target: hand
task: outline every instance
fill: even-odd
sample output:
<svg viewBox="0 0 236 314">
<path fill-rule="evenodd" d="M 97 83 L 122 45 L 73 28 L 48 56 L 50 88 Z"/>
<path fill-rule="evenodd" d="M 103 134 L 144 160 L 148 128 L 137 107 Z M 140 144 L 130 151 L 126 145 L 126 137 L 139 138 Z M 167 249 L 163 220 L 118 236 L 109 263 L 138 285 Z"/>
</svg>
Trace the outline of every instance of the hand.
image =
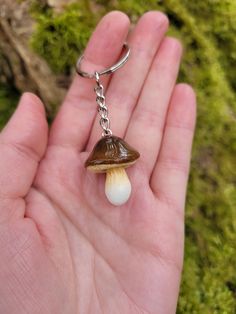
<svg viewBox="0 0 236 314">
<path fill-rule="evenodd" d="M 48 136 L 47 124 L 43 105 L 37 97 L 29 93 L 24 94 L 15 113 L 0 135 L 0 313 L 9 314 L 61 313 L 65 314 L 92 313 L 148 313 L 158 314 L 175 313 L 183 259 L 184 225 L 184 204 L 195 119 L 195 96 L 190 86 L 176 83 L 181 55 L 181 45 L 175 38 L 164 37 L 168 26 L 167 18 L 159 12 L 149 12 L 142 16 L 129 36 L 128 41 L 132 50 L 129 62 L 110 77 L 103 77 L 113 134 L 122 137 L 140 152 L 141 156 L 137 163 L 128 170 L 133 189 L 130 200 L 119 208 L 108 203 L 104 193 L 104 176 L 90 173 L 84 167 L 84 162 L 93 146 L 101 136 L 101 130 L 95 118 L 97 111 L 93 89 L 94 81 L 76 76 L 68 93 L 54 121 Z M 129 27 L 128 17 L 121 12 L 111 12 L 100 21 L 87 46 L 83 65 L 86 70 L 99 70 L 114 63 L 118 58 Z"/>
</svg>

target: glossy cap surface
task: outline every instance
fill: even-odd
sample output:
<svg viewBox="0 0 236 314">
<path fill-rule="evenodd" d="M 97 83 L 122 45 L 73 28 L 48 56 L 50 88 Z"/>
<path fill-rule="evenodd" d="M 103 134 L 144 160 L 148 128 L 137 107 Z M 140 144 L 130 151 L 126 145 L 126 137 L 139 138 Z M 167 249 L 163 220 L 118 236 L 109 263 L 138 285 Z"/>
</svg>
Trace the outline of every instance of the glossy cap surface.
<svg viewBox="0 0 236 314">
<path fill-rule="evenodd" d="M 92 171 L 97 172 L 104 172 L 111 168 L 121 167 L 125 168 L 135 163 L 140 156 L 138 152 L 122 139 L 116 136 L 106 136 L 102 138 L 97 142 L 87 160 L 85 163 L 85 167 Z"/>
</svg>

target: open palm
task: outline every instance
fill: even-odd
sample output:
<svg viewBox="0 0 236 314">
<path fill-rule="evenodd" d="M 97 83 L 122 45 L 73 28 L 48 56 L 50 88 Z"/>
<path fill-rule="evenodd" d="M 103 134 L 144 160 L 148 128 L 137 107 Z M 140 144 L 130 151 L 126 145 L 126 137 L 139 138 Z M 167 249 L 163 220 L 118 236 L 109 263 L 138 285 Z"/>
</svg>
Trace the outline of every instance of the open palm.
<svg viewBox="0 0 236 314">
<path fill-rule="evenodd" d="M 149 12 L 142 16 L 128 38 L 131 49 L 131 56 L 127 64 L 110 77 L 102 78 L 106 91 L 113 134 L 122 137 L 140 152 L 141 156 L 137 163 L 127 171 L 133 186 L 130 200 L 123 206 L 115 207 L 108 203 L 104 193 L 104 176 L 90 173 L 84 168 L 84 162 L 92 148 L 101 135 L 96 115 L 97 110 L 93 90 L 94 81 L 76 76 L 72 85 L 54 121 L 49 134 L 43 106 L 38 98 L 32 94 L 24 94 L 15 113 L 0 135 L 0 313 L 45 313 L 75 314 L 80 313 L 156 313 L 175 313 L 182 265 L 184 230 L 184 203 L 195 118 L 195 98 L 191 87 L 185 84 L 175 84 L 181 56 L 181 46 L 178 41 L 165 35 L 168 25 L 167 17 L 158 12 Z M 89 71 L 99 70 L 114 63 L 119 56 L 129 28 L 129 20 L 122 12 L 111 12 L 102 19 L 91 38 L 85 51 L 84 68 Z"/>
</svg>

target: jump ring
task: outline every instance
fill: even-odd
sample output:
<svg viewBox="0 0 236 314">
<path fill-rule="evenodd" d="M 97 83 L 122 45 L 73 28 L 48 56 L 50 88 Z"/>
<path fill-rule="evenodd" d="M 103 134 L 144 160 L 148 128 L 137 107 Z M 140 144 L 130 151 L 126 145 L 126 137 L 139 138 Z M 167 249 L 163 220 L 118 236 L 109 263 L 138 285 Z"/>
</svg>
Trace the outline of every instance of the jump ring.
<svg viewBox="0 0 236 314">
<path fill-rule="evenodd" d="M 121 67 L 126 63 L 129 57 L 130 53 L 130 48 L 126 42 L 125 44 L 124 42 L 123 47 L 126 51 L 125 55 L 116 63 L 110 67 L 107 68 L 99 72 L 95 71 L 95 73 L 88 73 L 84 71 L 81 69 L 81 65 L 84 55 L 81 56 L 78 60 L 76 64 L 76 70 L 79 75 L 85 78 L 91 78 L 91 79 L 95 78 L 96 80 L 100 78 L 98 77 L 105 74 L 110 74 L 114 72 Z"/>
</svg>

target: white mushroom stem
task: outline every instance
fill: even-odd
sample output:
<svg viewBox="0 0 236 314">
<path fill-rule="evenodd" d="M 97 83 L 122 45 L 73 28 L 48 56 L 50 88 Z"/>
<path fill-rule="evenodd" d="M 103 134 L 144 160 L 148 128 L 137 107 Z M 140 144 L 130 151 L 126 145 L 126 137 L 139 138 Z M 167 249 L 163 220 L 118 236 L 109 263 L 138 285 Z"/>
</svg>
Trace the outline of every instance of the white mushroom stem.
<svg viewBox="0 0 236 314">
<path fill-rule="evenodd" d="M 124 168 L 113 168 L 108 170 L 107 169 L 106 176 L 105 189 L 105 193 L 110 203 L 111 203 L 116 206 L 121 205 L 127 202 L 130 196 L 131 192 L 131 184 L 129 179 Z"/>
</svg>

